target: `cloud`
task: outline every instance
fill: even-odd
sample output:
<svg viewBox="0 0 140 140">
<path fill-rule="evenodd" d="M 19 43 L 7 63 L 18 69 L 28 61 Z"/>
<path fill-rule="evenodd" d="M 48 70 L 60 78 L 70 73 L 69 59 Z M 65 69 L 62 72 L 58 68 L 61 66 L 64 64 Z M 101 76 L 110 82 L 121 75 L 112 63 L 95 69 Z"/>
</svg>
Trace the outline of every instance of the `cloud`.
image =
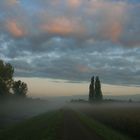
<svg viewBox="0 0 140 140">
<path fill-rule="evenodd" d="M 139 85 L 139 80 L 140 78 L 138 74 L 140 70 L 139 64 L 140 65 L 139 59 L 140 48 L 133 48 L 128 49 L 120 47 L 112 46 L 114 45 L 106 42 L 102 43 L 103 44 L 92 42 L 86 42 L 82 43 L 83 47 L 82 47 L 80 42 L 74 41 L 74 39 L 60 38 L 51 38 L 37 48 L 33 50 L 34 49 L 29 49 L 30 44 L 26 46 L 21 46 L 22 42 L 18 42 L 18 44 L 16 40 L 13 44 L 8 45 L 3 52 L 6 58 L 3 58 L 12 64 L 15 68 L 15 76 L 30 77 L 43 77 L 43 78 L 47 77 L 57 79 L 62 79 L 70 81 L 80 81 L 78 82 L 88 81 L 92 75 L 99 75 L 103 83 L 114 84 L 135 85 Z M 6 51 L 9 50 L 9 53 Z M 19 48 L 20 45 L 20 50 Z"/>
<path fill-rule="evenodd" d="M 22 26 L 15 21 L 13 20 L 8 20 L 6 23 L 5 27 L 6 29 L 12 36 L 17 37 L 22 37 L 26 34 L 25 31 L 26 33 L 25 29 L 22 28 L 24 27 L 20 27 Z"/>
<path fill-rule="evenodd" d="M 18 1 L 20 0 L 5 0 L 6 3 L 10 5 L 14 5 L 20 2 Z"/>
<path fill-rule="evenodd" d="M 20 5 L 20 0 L 4 0 L 0 1 L 0 7 L 1 15 L 2 13 L 6 13 L 10 15 L 13 14 L 9 12 L 13 9 L 14 9 Z"/>
<path fill-rule="evenodd" d="M 119 84 L 126 84 L 130 85 L 132 84 L 139 85 L 140 57 L 140 19 L 139 15 L 140 11 L 140 3 L 127 0 L 120 1 L 112 0 L 58 0 L 49 1 L 39 0 L 26 0 L 22 1 L 10 0 L 0 1 L 0 57 L 14 65 L 15 69 L 15 76 L 34 77 L 47 77 L 57 79 L 63 79 L 71 81 L 80 81 L 78 82 L 88 81 L 92 75 L 99 75 L 102 79 L 104 83 Z"/>
<path fill-rule="evenodd" d="M 46 1 L 42 1 L 35 0 L 35 2 L 29 2 L 25 0 L 25 2 L 21 1 L 11 0 L 6 0 L 5 3 L 13 3 L 14 7 L 6 7 L 1 9 L 2 15 L 1 13 L 3 23 L 6 24 L 7 20 L 12 20 L 17 22 L 15 23 L 8 23 L 13 25 L 15 29 L 6 29 L 6 32 L 9 32 L 13 37 L 21 36 L 23 30 L 29 30 L 27 36 L 33 36 L 45 34 L 53 36 L 64 36 L 73 37 L 78 39 L 82 37 L 82 39 L 87 39 L 93 38 L 99 41 L 107 40 L 126 47 L 131 47 L 129 46 L 135 47 L 139 46 L 139 39 L 140 33 L 139 29 L 140 21 L 138 14 L 140 12 L 139 7 L 140 5 L 136 3 L 132 3 L 128 1 L 100 0 L 92 0 L 88 1 L 80 0 L 64 0 Z M 17 36 L 16 36 L 12 30 L 17 30 Z M 4 2 L 1 2 L 2 7 L 4 7 Z M 137 39 L 133 37 L 137 34 Z M 71 7 L 77 7 L 74 9 Z M 24 24 L 24 29 L 22 28 Z"/>
<path fill-rule="evenodd" d="M 8 6 L 13 6 L 17 5 L 20 1 L 21 0 L 5 0 L 1 3 Z"/>
<path fill-rule="evenodd" d="M 73 8 L 73 7 L 76 8 L 80 6 L 81 2 L 81 0 L 68 0 L 68 5 Z"/>
<path fill-rule="evenodd" d="M 120 39 L 123 33 L 123 25 L 126 23 L 125 18 L 123 18 L 126 13 L 127 13 L 127 9 L 126 5 L 123 4 L 125 3 L 120 3 L 122 4 L 118 4 L 116 5 L 110 6 L 111 8 L 110 12 L 107 13 L 106 19 L 104 19 L 105 21 L 102 26 L 104 28 L 102 29 L 101 30 L 101 35 L 102 33 L 104 37 L 111 40 L 111 41 L 115 42 L 119 42 Z"/>
<path fill-rule="evenodd" d="M 109 40 L 120 43 L 120 38 L 123 33 L 123 26 L 126 22 L 124 16 L 127 12 L 128 4 L 123 2 L 115 2 L 115 3 L 107 1 L 93 1 L 85 2 L 81 0 L 82 1 L 77 1 L 73 0 L 75 1 L 68 1 L 69 6 L 70 5 L 77 5 L 77 2 L 80 7 L 80 9 L 77 8 L 77 10 L 73 12 L 72 8 L 67 10 L 65 6 L 65 4 L 63 10 L 58 9 L 58 14 L 51 12 L 49 16 L 48 13 L 51 11 L 46 11 L 43 13 L 44 17 L 42 17 L 42 24 L 40 28 L 43 32 L 53 33 L 54 36 L 60 35 L 66 35 L 71 36 L 76 35 L 77 38 L 81 35 L 86 38 L 89 37 L 94 37 L 98 40 Z M 99 17 L 98 19 L 96 18 Z"/>
<path fill-rule="evenodd" d="M 95 38 L 101 41 L 104 40 L 108 40 L 113 42 L 115 43 L 119 43 L 123 44 L 124 43 L 120 41 L 121 38 L 124 34 L 124 25 L 125 27 L 127 23 L 127 19 L 129 15 L 128 10 L 130 5 L 127 2 L 123 1 L 108 1 L 100 0 L 98 1 L 94 0 L 88 3 L 90 4 L 86 10 L 86 15 L 87 13 L 88 17 L 92 18 L 93 25 L 93 29 L 95 27 L 97 27 L 93 30 L 94 34 L 93 36 L 98 36 Z"/>
<path fill-rule="evenodd" d="M 68 19 L 65 17 L 57 17 L 59 18 L 51 19 L 53 20 L 48 23 L 43 25 L 41 25 L 40 29 L 41 27 L 42 32 L 47 32 L 49 34 L 61 36 L 72 36 L 77 35 L 77 38 L 79 35 L 79 37 L 84 34 L 85 34 L 85 31 L 84 26 L 82 26 L 80 22 L 79 24 L 78 21 Z"/>
</svg>

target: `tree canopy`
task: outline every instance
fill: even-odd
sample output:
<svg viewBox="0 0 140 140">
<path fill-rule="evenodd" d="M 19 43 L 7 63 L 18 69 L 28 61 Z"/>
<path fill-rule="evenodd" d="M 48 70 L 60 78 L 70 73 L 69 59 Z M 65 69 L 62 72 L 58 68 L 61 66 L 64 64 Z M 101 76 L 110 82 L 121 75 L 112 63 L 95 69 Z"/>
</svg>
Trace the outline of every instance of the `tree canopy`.
<svg viewBox="0 0 140 140">
<path fill-rule="evenodd" d="M 98 76 L 96 76 L 95 81 L 94 83 L 94 75 L 91 79 L 91 82 L 89 88 L 89 101 L 97 101 L 102 100 L 103 97 L 101 89 L 101 84 Z"/>
<path fill-rule="evenodd" d="M 11 64 L 7 63 L 4 63 L 1 59 L 0 62 L 0 95 L 3 96 L 10 94 L 9 93 L 9 91 L 12 85 L 13 79 L 14 69 Z"/>
<path fill-rule="evenodd" d="M 17 82 L 16 80 L 13 84 L 13 87 L 12 87 L 14 94 L 21 97 L 25 97 L 27 93 L 28 90 L 27 85 L 26 83 L 22 82 L 19 80 Z"/>
<path fill-rule="evenodd" d="M 6 63 L 2 61 L 4 60 L 0 60 L 0 97 L 5 97 L 9 96 L 13 94 L 18 96 L 25 97 L 27 93 L 28 89 L 27 84 L 23 82 L 19 81 L 21 80 L 17 81 L 14 81 L 13 78 L 14 70 L 13 66 L 9 63 Z"/>
</svg>

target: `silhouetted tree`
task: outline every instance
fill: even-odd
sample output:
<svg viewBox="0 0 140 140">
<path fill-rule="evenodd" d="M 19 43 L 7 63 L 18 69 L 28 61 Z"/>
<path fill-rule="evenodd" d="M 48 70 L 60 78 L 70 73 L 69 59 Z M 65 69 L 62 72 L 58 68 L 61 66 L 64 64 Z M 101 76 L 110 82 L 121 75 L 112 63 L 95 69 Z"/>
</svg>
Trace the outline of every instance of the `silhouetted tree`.
<svg viewBox="0 0 140 140">
<path fill-rule="evenodd" d="M 10 94 L 10 89 L 12 85 L 13 79 L 12 79 L 14 71 L 14 68 L 10 65 L 12 64 L 6 63 L 4 63 L 1 59 L 0 62 L 0 96 L 4 96 Z"/>
<path fill-rule="evenodd" d="M 102 100 L 103 96 L 102 97 L 101 84 L 98 76 L 96 77 L 95 86 L 95 99 L 98 100 Z"/>
<path fill-rule="evenodd" d="M 23 82 L 22 83 L 19 79 L 17 82 L 16 80 L 13 84 L 13 87 L 12 87 L 14 94 L 15 95 L 19 97 L 26 97 L 26 96 L 28 89 L 27 84 Z"/>
<path fill-rule="evenodd" d="M 89 88 L 89 101 L 93 101 L 95 97 L 94 82 L 94 75 L 91 79 L 91 82 Z"/>
</svg>

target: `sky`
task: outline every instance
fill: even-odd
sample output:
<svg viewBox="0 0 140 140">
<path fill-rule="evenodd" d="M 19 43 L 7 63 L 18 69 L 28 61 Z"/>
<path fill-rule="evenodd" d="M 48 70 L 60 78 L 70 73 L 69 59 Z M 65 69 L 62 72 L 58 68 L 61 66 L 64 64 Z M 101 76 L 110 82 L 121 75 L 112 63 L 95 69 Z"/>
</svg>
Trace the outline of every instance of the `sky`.
<svg viewBox="0 0 140 140">
<path fill-rule="evenodd" d="M 15 79 L 22 79 L 29 84 L 29 93 L 33 94 L 60 95 L 65 95 L 78 94 L 87 92 L 91 76 L 98 75 L 102 82 L 104 91 L 107 93 L 116 94 L 122 93 L 136 94 L 140 93 L 140 15 L 140 4 L 139 0 L 50 0 L 0 0 L 0 59 L 10 63 L 15 67 L 15 73 L 14 75 Z"/>
</svg>

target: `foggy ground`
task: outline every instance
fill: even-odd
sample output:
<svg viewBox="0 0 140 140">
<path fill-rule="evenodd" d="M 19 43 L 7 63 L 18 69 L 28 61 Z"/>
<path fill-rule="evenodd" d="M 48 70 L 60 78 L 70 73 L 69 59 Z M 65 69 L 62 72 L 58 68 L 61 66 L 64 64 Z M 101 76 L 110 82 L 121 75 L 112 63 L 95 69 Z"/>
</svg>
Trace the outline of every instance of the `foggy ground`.
<svg viewBox="0 0 140 140">
<path fill-rule="evenodd" d="M 129 108 L 129 106 L 132 108 L 138 108 L 140 105 L 139 103 L 114 103 L 96 104 L 92 105 L 87 103 L 70 103 L 70 100 L 69 100 L 65 98 L 49 98 L 49 100 L 44 99 L 27 99 L 9 100 L 1 102 L 0 103 L 0 129 L 4 128 L 8 126 L 32 117 L 51 110 L 56 110 L 61 108 L 65 106 L 67 106 L 73 109 L 81 110 L 85 112 L 87 111 L 87 107 L 89 111 L 95 111 L 103 109 L 108 110 L 110 107 L 110 109 L 126 107 Z"/>
<path fill-rule="evenodd" d="M 1 101 L 0 104 L 0 129 L 6 128 L 7 126 L 15 124 L 22 121 L 30 118 L 48 111 L 60 109 L 62 107 L 66 104 L 66 102 L 62 100 L 52 99 L 52 100 L 34 99 L 13 99 L 15 100 L 11 100 Z"/>
<path fill-rule="evenodd" d="M 128 135 L 133 138 L 133 136 L 136 140 L 139 139 L 140 135 L 138 130 L 140 130 L 140 103 L 138 102 L 111 102 L 99 103 L 91 104 L 87 102 L 76 102 L 72 103 L 67 101 L 64 99 L 60 98 L 56 99 L 57 98 L 52 98 L 48 100 L 38 99 L 27 99 L 9 100 L 1 102 L 0 103 L 0 130 L 3 130 L 8 128 L 8 127 L 24 121 L 38 115 L 48 112 L 52 110 L 57 110 L 62 109 L 64 110 L 63 123 L 63 129 L 64 137 L 63 135 L 64 140 L 69 140 L 73 138 L 71 137 L 77 137 L 77 138 L 82 135 L 81 140 L 86 138 L 88 140 L 92 139 L 92 136 L 96 137 L 98 137 L 94 140 L 99 139 L 97 134 L 93 131 L 92 132 L 85 126 L 76 118 L 74 114 L 69 111 L 69 110 L 73 110 L 77 112 L 82 113 L 86 115 L 94 120 L 96 120 L 105 125 L 110 127 L 114 130 L 120 132 L 122 132 L 122 134 Z"/>
<path fill-rule="evenodd" d="M 82 123 L 81 122 L 72 111 L 65 109 L 64 112 L 64 117 L 63 124 L 64 122 L 63 131 L 63 138 L 61 139 L 66 140 L 74 140 L 72 139 L 79 140 L 102 140 L 102 138 L 98 135 L 97 135 L 95 131 L 93 131 L 86 126 Z"/>
</svg>

